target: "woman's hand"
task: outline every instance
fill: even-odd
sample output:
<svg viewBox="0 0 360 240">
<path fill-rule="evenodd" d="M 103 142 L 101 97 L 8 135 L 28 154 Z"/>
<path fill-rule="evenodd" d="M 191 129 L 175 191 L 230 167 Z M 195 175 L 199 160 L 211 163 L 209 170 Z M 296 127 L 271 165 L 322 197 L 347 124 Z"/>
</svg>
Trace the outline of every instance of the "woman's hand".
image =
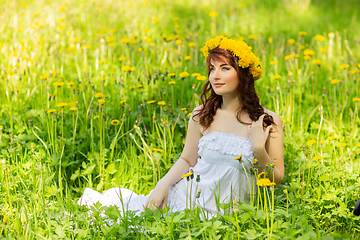
<svg viewBox="0 0 360 240">
<path fill-rule="evenodd" d="M 159 208 L 161 209 L 165 207 L 167 200 L 168 196 L 169 186 L 168 184 L 163 182 L 160 180 L 157 184 L 156 186 L 151 193 L 143 209 L 148 208 L 155 210 Z"/>
<path fill-rule="evenodd" d="M 253 122 L 252 125 L 248 126 L 248 132 L 249 140 L 250 140 L 253 151 L 255 151 L 265 149 L 265 144 L 269 135 L 269 132 L 272 127 L 270 124 L 264 131 L 263 124 L 263 119 L 265 115 L 266 114 L 264 114 L 259 117 L 258 121 Z"/>
</svg>

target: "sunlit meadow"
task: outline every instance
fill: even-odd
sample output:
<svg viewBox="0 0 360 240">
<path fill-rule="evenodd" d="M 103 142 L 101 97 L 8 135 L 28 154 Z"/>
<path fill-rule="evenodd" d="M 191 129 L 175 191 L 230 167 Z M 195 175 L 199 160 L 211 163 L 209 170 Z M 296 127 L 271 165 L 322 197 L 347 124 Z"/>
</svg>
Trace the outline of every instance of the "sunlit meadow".
<svg viewBox="0 0 360 240">
<path fill-rule="evenodd" d="M 1 163 L 0 180 L 0 239 L 277 239 L 351 239 L 360 237 L 360 219 L 352 214 L 356 202 L 360 197 L 360 160 L 359 119 L 360 85 L 360 39 L 357 1 L 316 0 L 260 1 L 168 0 L 146 1 L 139 0 L 65 1 L 2 1 L 0 5 L 0 156 Z M 77 201 L 86 186 L 100 191 L 113 187 L 126 187 L 140 194 L 147 194 L 180 156 L 184 144 L 190 113 L 200 102 L 201 87 L 206 80 L 206 65 L 200 49 L 206 40 L 220 34 L 244 40 L 250 45 L 263 64 L 264 75 L 255 83 L 263 106 L 279 114 L 282 118 L 285 137 L 285 178 L 279 187 L 258 186 L 258 195 L 248 204 L 234 203 L 218 206 L 226 212 L 210 220 L 201 218 L 201 209 L 193 209 L 168 215 L 160 211 L 147 211 L 139 215 L 129 211 L 123 217 L 115 207 L 106 209 L 96 205 L 91 216 L 85 207 L 78 207 Z M 100 212 L 105 212 L 108 216 L 105 220 Z"/>
</svg>

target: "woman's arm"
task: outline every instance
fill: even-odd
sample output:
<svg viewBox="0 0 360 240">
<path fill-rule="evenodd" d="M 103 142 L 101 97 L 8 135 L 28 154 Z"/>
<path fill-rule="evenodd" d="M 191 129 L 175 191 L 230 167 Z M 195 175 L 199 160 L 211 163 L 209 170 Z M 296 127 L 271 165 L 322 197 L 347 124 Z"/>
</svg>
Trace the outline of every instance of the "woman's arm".
<svg viewBox="0 0 360 240">
<path fill-rule="evenodd" d="M 269 179 L 279 185 L 284 177 L 284 138 L 281 118 L 275 113 L 267 111 L 273 118 L 276 125 L 272 125 L 273 132 L 269 134 L 264 145 L 259 132 L 260 131 L 256 132 L 257 138 L 255 137 L 252 143 L 253 147 L 253 153 L 254 157 L 258 159 L 259 165 L 259 173 L 264 169 L 267 164 L 270 166 L 272 159 L 275 166 L 274 170 L 270 171 Z M 256 123 L 262 130 L 262 123 L 263 115 L 258 121 L 253 124 L 251 128 L 256 128 Z M 266 135 L 266 130 L 265 131 L 265 137 Z"/>
<path fill-rule="evenodd" d="M 183 174 L 187 173 L 189 170 L 189 168 L 195 166 L 196 163 L 199 156 L 198 153 L 198 144 L 201 137 L 201 128 L 199 123 L 194 121 L 191 116 L 189 120 L 188 128 L 185 145 L 182 153 L 180 157 L 177 161 L 171 168 L 165 176 L 159 181 L 154 189 L 150 195 L 145 205 L 145 209 L 149 207 L 153 209 L 160 207 L 164 207 L 167 199 L 169 187 L 174 184 L 181 180 Z M 193 113 L 199 108 L 195 108 Z"/>
</svg>

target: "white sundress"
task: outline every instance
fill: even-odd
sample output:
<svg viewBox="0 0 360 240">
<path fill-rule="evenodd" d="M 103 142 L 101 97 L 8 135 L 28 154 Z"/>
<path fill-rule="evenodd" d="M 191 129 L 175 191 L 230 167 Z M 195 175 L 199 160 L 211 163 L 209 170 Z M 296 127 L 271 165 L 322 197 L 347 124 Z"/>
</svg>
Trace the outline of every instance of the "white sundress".
<svg viewBox="0 0 360 240">
<path fill-rule="evenodd" d="M 251 146 L 251 141 L 247 138 L 243 137 L 221 132 L 211 132 L 201 137 L 199 141 L 198 148 L 199 157 L 196 165 L 192 168 L 194 176 L 192 186 L 190 181 L 184 178 L 169 188 L 169 191 L 167 204 L 171 211 L 180 211 L 190 207 L 194 208 L 195 205 L 203 209 L 207 218 L 211 218 L 219 212 L 225 212 L 218 208 L 216 202 L 221 203 L 231 203 L 234 199 L 238 202 L 248 202 L 253 191 L 254 187 L 254 179 L 249 170 L 254 159 Z M 109 206 L 113 205 L 118 206 L 121 212 L 123 208 L 122 201 L 126 210 L 143 211 L 146 202 L 151 192 L 147 195 L 138 195 L 129 189 L 121 188 L 112 188 L 106 191 L 104 195 L 90 188 L 86 188 L 81 198 L 79 199 L 78 204 L 90 206 L 99 201 L 104 206 Z M 233 159 L 239 155 L 242 154 L 242 163 Z M 195 198 L 200 187 L 201 191 L 199 198 Z M 196 178 L 199 173 L 200 177 L 200 182 L 196 183 Z"/>
</svg>

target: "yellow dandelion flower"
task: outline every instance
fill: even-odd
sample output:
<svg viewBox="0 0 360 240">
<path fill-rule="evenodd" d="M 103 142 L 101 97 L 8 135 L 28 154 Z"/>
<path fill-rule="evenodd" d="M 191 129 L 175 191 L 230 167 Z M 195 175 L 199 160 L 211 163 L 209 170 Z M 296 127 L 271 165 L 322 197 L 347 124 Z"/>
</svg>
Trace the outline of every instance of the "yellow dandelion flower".
<svg viewBox="0 0 360 240">
<path fill-rule="evenodd" d="M 191 76 L 196 77 L 202 74 L 198 73 L 192 73 Z"/>
<path fill-rule="evenodd" d="M 111 125 L 115 126 L 119 125 L 120 121 L 115 119 L 111 121 Z"/>
<path fill-rule="evenodd" d="M 162 149 L 154 148 L 153 147 L 153 151 L 159 152 L 163 152 L 163 150 Z"/>
<path fill-rule="evenodd" d="M 179 21 L 181 19 L 178 17 L 173 17 L 173 21 Z"/>
<path fill-rule="evenodd" d="M 75 111 L 79 109 L 75 107 L 71 107 L 70 109 L 71 111 Z"/>
<path fill-rule="evenodd" d="M 281 75 L 277 74 L 276 74 L 271 78 L 274 80 L 281 79 L 282 78 Z"/>
<path fill-rule="evenodd" d="M 195 78 L 198 80 L 203 81 L 207 80 L 207 77 L 205 76 L 200 75 Z"/>
<path fill-rule="evenodd" d="M 102 98 L 103 96 L 103 94 L 101 93 L 96 93 L 95 96 L 95 98 Z"/>
<path fill-rule="evenodd" d="M 341 142 L 336 146 L 339 147 L 345 147 L 347 144 L 343 142 Z"/>
<path fill-rule="evenodd" d="M 212 18 L 217 16 L 217 13 L 215 11 L 211 11 L 209 14 L 210 18 L 211 16 Z"/>
<path fill-rule="evenodd" d="M 190 56 L 185 56 L 185 60 L 189 60 L 193 57 Z"/>
<path fill-rule="evenodd" d="M 17 88 L 12 91 L 16 92 L 19 92 L 23 89 L 19 88 Z"/>
<path fill-rule="evenodd" d="M 179 110 L 183 111 L 187 109 L 188 108 L 182 108 Z"/>
<path fill-rule="evenodd" d="M 183 73 L 182 71 L 179 75 L 179 77 L 184 78 L 189 76 L 189 73 L 185 71 Z"/>
<path fill-rule="evenodd" d="M 335 136 L 330 136 L 328 139 L 331 141 L 335 140 L 336 139 L 338 138 Z"/>
<path fill-rule="evenodd" d="M 123 100 L 118 103 L 122 104 L 125 103 L 127 100 Z"/>
<path fill-rule="evenodd" d="M 121 57 L 120 56 L 118 60 L 120 61 L 122 61 L 126 60 L 126 57 L 122 56 Z"/>
<path fill-rule="evenodd" d="M 241 160 L 242 156 L 242 154 L 238 155 L 240 156 L 234 158 L 234 160 Z"/>
<path fill-rule="evenodd" d="M 284 189 L 283 192 L 284 194 L 288 194 L 288 193 L 287 189 Z"/>
<path fill-rule="evenodd" d="M 321 41 L 325 41 L 325 37 L 321 35 L 316 35 L 315 38 L 315 40 Z"/>
<path fill-rule="evenodd" d="M 131 39 L 127 38 L 123 38 L 119 41 L 122 43 L 130 43 L 131 41 Z"/>
<path fill-rule="evenodd" d="M 63 107 L 68 106 L 68 103 L 60 103 L 56 105 L 58 106 L 56 107 Z"/>
<path fill-rule="evenodd" d="M 312 57 L 308 55 L 304 56 L 305 61 L 306 60 L 308 60 Z"/>
<path fill-rule="evenodd" d="M 343 64 L 342 66 L 341 64 L 339 68 L 341 69 L 345 69 L 350 67 L 350 65 L 348 64 Z"/>
<path fill-rule="evenodd" d="M 354 102 L 359 102 L 360 100 L 360 98 L 356 97 L 352 99 Z"/>
<path fill-rule="evenodd" d="M 7 219 L 8 219 L 7 215 L 4 215 L 2 223 L 3 222 L 5 225 L 7 223 Z M 23 5 L 24 5 L 24 4 L 23 3 Z"/>
<path fill-rule="evenodd" d="M 115 42 L 115 37 L 111 36 L 109 36 L 106 40 L 107 43 L 110 43 Z"/>
<path fill-rule="evenodd" d="M 178 39 L 180 40 L 176 40 L 176 44 L 180 45 L 182 42 L 182 40 Z"/>
<path fill-rule="evenodd" d="M 169 84 L 172 85 L 176 83 L 175 81 L 169 81 Z"/>
<path fill-rule="evenodd" d="M 285 60 L 289 60 L 293 59 L 293 56 L 292 55 L 288 55 L 284 57 Z"/>
<path fill-rule="evenodd" d="M 151 104 L 155 102 L 155 100 L 151 100 L 146 102 L 148 103 L 146 104 Z"/>
<path fill-rule="evenodd" d="M 247 36 L 249 37 L 247 38 L 252 39 L 256 39 L 256 36 L 253 34 L 251 34 Z"/>
<path fill-rule="evenodd" d="M 288 39 L 287 42 L 289 44 L 294 44 L 295 42 L 295 40 L 293 39 Z"/>
<path fill-rule="evenodd" d="M 333 79 L 329 82 L 332 84 L 336 84 L 340 83 L 340 80 L 338 79 Z"/>
<path fill-rule="evenodd" d="M 101 104 L 101 105 L 105 103 L 105 100 L 103 99 L 98 99 L 99 104 Z"/>
<path fill-rule="evenodd" d="M 277 64 L 279 62 L 277 61 L 271 61 L 270 64 L 273 65 Z"/>
<path fill-rule="evenodd" d="M 253 161 L 253 165 L 254 164 L 258 163 L 258 161 L 256 157 Z"/>
<path fill-rule="evenodd" d="M 168 77 L 172 77 L 176 75 L 175 73 L 168 73 L 167 77 L 168 75 Z"/>
<path fill-rule="evenodd" d="M 360 142 L 355 145 L 358 147 L 360 147 Z"/>
<path fill-rule="evenodd" d="M 268 39 L 268 42 L 272 42 L 273 40 L 272 36 L 271 38 L 270 36 Z"/>
<path fill-rule="evenodd" d="M 159 100 L 158 105 L 165 105 L 166 104 L 165 101 L 160 101 Z"/>
<path fill-rule="evenodd" d="M 51 113 L 55 113 L 58 112 L 54 109 L 50 109 L 46 112 L 49 114 Z"/>
<path fill-rule="evenodd" d="M 316 140 L 312 139 L 308 141 L 307 141 L 306 145 L 307 143 L 307 146 L 310 146 L 316 143 Z"/>
<path fill-rule="evenodd" d="M 354 74 L 359 70 L 357 68 L 354 69 L 350 71 L 352 72 L 349 73 Z"/>
<path fill-rule="evenodd" d="M 194 42 L 189 42 L 188 45 L 188 47 L 195 47 L 196 45 L 196 43 Z"/>
<path fill-rule="evenodd" d="M 323 159 L 323 156 L 317 155 L 319 156 L 315 156 L 311 159 L 314 160 L 319 160 Z"/>
<path fill-rule="evenodd" d="M 99 63 L 100 64 L 104 64 L 108 61 L 105 59 L 104 60 L 100 60 Z"/>
<path fill-rule="evenodd" d="M 96 115 L 92 118 L 95 119 L 96 119 L 100 117 L 99 115 Z"/>
<path fill-rule="evenodd" d="M 310 56 L 314 56 L 315 52 L 309 49 L 305 49 L 303 53 L 305 54 L 303 55 Z"/>
<path fill-rule="evenodd" d="M 269 186 L 270 186 L 271 182 L 268 178 L 262 178 L 257 181 L 257 185 L 262 187 Z"/>
<path fill-rule="evenodd" d="M 301 36 L 306 36 L 307 34 L 308 33 L 304 31 L 300 31 L 299 34 Z"/>
<path fill-rule="evenodd" d="M 312 62 L 314 64 L 320 65 L 322 62 L 321 60 L 317 59 L 313 59 Z"/>
</svg>

